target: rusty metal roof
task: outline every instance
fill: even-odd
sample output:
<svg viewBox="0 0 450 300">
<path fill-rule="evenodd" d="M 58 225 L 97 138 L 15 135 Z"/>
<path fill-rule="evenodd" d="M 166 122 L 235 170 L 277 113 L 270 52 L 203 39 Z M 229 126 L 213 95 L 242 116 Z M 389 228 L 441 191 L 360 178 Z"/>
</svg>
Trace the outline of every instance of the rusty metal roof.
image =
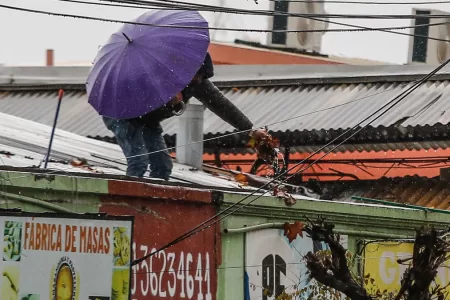
<svg viewBox="0 0 450 300">
<path fill-rule="evenodd" d="M 332 198 L 338 201 L 345 201 L 356 202 L 351 198 L 354 196 L 388 201 L 440 209 L 450 209 L 450 184 L 437 178 L 429 178 L 414 176 L 399 178 L 383 178 L 379 180 L 373 181 L 345 182 L 337 182 L 324 185 L 323 189 L 324 194 L 321 197 L 328 199 Z"/>
<path fill-rule="evenodd" d="M 429 66 L 281 66 L 236 66 L 218 68 L 217 82 L 226 96 L 248 116 L 257 127 L 270 124 L 270 128 L 285 146 L 311 147 L 324 144 L 338 136 L 345 130 L 351 128 L 412 85 L 411 81 L 432 70 Z M 100 137 L 112 137 L 112 133 L 106 129 L 97 113 L 88 103 L 81 81 L 88 68 L 74 67 L 74 75 L 70 78 L 70 68 L 66 67 L 38 77 L 37 69 L 15 71 L 19 75 L 10 77 L 15 80 L 13 84 L 6 84 L 8 71 L 0 71 L 0 111 L 51 126 L 56 105 L 57 88 L 43 85 L 68 83 L 66 94 L 62 108 L 58 128 L 85 136 Z M 348 144 L 357 149 L 360 144 L 384 144 L 394 148 L 431 147 L 443 146 L 441 140 L 447 140 L 450 125 L 450 73 L 448 68 L 439 76 L 423 85 L 390 111 L 351 139 Z M 233 131 L 232 127 L 207 110 L 205 114 L 204 132 L 206 139 Z M 176 129 L 176 117 L 162 122 L 169 146 L 174 146 Z M 221 139 L 221 147 L 244 147 L 244 141 L 235 136 Z M 216 147 L 216 140 L 205 144 L 205 149 Z M 248 73 L 248 81 L 244 80 Z M 28 71 L 31 75 L 26 77 Z"/>
</svg>

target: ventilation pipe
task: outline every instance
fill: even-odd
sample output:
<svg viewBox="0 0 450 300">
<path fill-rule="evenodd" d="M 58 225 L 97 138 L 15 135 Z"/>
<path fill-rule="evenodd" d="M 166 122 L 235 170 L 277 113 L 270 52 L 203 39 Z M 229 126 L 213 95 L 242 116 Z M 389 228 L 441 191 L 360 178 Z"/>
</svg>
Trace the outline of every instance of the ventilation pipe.
<svg viewBox="0 0 450 300">
<path fill-rule="evenodd" d="M 203 140 L 204 109 L 204 107 L 200 102 L 195 99 L 191 99 L 189 104 L 186 105 L 186 108 L 183 114 L 177 117 L 178 121 L 176 139 L 176 159 L 178 163 L 190 166 L 200 170 L 202 169 L 203 161 L 203 142 L 198 142 Z"/>
</svg>

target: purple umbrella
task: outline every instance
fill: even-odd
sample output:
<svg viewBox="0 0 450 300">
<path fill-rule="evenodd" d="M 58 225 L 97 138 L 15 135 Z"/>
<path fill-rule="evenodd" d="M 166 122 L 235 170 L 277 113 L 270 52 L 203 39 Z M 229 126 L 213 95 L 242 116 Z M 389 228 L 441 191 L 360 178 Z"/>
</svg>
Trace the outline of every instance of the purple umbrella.
<svg viewBox="0 0 450 300">
<path fill-rule="evenodd" d="M 99 51 L 86 83 L 89 102 L 101 115 L 116 119 L 125 119 L 139 117 L 161 107 L 169 102 L 174 96 L 188 85 L 204 61 L 210 41 L 207 21 L 196 11 L 156 11 L 146 13 L 136 19 L 133 23 L 150 24 L 154 26 L 127 24 L 123 25 L 120 30 L 112 35 L 106 45 Z M 193 28 L 179 28 L 181 27 L 195 27 Z"/>
</svg>

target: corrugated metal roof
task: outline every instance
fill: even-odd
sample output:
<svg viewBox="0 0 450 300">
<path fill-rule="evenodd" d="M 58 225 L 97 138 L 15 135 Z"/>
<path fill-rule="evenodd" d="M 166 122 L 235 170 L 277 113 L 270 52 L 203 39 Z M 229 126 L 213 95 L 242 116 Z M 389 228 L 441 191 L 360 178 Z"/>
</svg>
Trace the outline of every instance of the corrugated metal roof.
<svg viewBox="0 0 450 300">
<path fill-rule="evenodd" d="M 332 184 L 328 184 L 326 193 L 323 197 L 327 198 L 331 197 L 338 201 L 348 201 L 355 202 L 350 197 L 355 196 L 401 203 L 423 206 L 440 209 L 450 209 L 450 186 L 448 182 L 442 181 L 438 178 L 428 178 L 412 176 L 401 178 L 384 178 L 376 181 L 356 182 L 339 182 Z"/>
<path fill-rule="evenodd" d="M 378 65 L 372 66 L 362 65 L 216 65 L 215 70 L 215 75 L 212 79 L 218 86 L 246 86 L 270 86 L 304 84 L 343 84 L 369 82 L 374 83 L 408 81 L 418 79 L 428 74 L 437 66 L 427 65 Z M 79 85 L 79 89 L 84 87 L 90 68 L 89 66 L 43 67 L 0 67 L 0 87 L 7 88 L 50 85 Z M 433 78 L 440 80 L 450 79 L 450 66 L 446 66 L 437 74 Z"/>
<path fill-rule="evenodd" d="M 223 89 L 226 96 L 249 117 L 256 126 L 272 124 L 269 128 L 276 132 L 293 132 L 300 136 L 308 133 L 309 138 L 326 140 L 332 132 L 351 128 L 405 90 L 411 84 L 393 83 L 379 84 L 319 85 L 305 85 L 298 87 L 255 87 L 235 89 L 227 88 Z M 421 87 L 382 117 L 374 122 L 371 126 L 379 134 L 373 139 L 382 139 L 387 133 L 383 128 L 388 128 L 399 135 L 409 136 L 411 128 L 441 125 L 447 126 L 450 122 L 450 92 L 449 81 L 440 81 L 428 82 Z M 85 136 L 102 136 L 112 137 L 112 133 L 106 129 L 98 114 L 87 102 L 86 94 L 81 91 L 67 91 L 62 106 L 58 123 L 58 128 Z M 48 125 L 52 124 L 57 101 L 56 92 L 40 91 L 33 92 L 17 91 L 0 93 L 0 112 L 14 115 Z M 204 133 L 216 135 L 231 132 L 233 128 L 207 109 L 205 113 Z M 176 133 L 177 119 L 174 117 L 163 122 L 165 134 L 172 135 Z M 343 104 L 343 106 L 327 109 Z M 310 115 L 298 117 L 306 114 Z"/>
<path fill-rule="evenodd" d="M 411 85 L 410 81 L 430 71 L 432 67 L 426 66 L 225 66 L 219 66 L 215 81 L 223 86 L 222 90 L 229 99 L 248 116 L 255 126 L 269 125 L 284 146 L 308 148 L 324 144 L 338 136 L 345 130 L 352 127 L 397 96 Z M 57 101 L 57 87 L 44 86 L 67 83 L 65 95 L 58 124 L 58 128 L 85 136 L 102 137 L 113 137 L 112 133 L 107 130 L 97 112 L 88 104 L 83 84 L 89 68 L 77 67 L 56 68 L 29 68 L 0 68 L 0 111 L 48 125 L 52 124 Z M 366 150 L 407 148 L 428 147 L 442 147 L 442 141 L 447 140 L 450 127 L 450 69 L 445 69 L 438 79 L 427 82 L 370 126 L 352 138 L 344 150 L 367 148 L 368 143 L 374 146 Z M 233 128 L 208 110 L 205 113 L 204 132 L 207 138 L 231 132 Z M 178 120 L 174 117 L 162 123 L 170 146 L 174 146 L 174 137 Z M 222 147 L 245 147 L 244 141 L 234 136 L 221 139 Z M 217 147 L 217 142 L 205 142 L 205 149 Z M 13 84 L 8 84 L 8 78 L 13 79 Z"/>
<path fill-rule="evenodd" d="M 73 173 L 89 173 L 92 172 L 66 163 L 76 158 L 84 158 L 89 162 L 94 170 L 109 175 L 124 175 L 125 166 L 122 152 L 117 145 L 95 140 L 60 130 L 56 130 L 51 158 L 52 160 L 48 168 L 49 172 L 62 171 L 69 175 Z M 51 128 L 47 126 L 5 114 L 0 113 L 0 165 L 26 168 L 35 167 L 39 168 L 45 153 L 49 138 Z M 375 184 L 349 183 L 354 189 L 346 189 L 344 193 L 340 188 L 338 193 L 329 193 L 333 189 L 328 188 L 328 193 L 320 198 L 348 202 L 351 195 L 357 195 L 393 201 L 405 202 L 409 199 L 416 199 L 414 204 L 432 206 L 447 209 L 450 205 L 450 189 L 447 184 L 420 178 L 401 184 L 391 180 L 389 185 L 381 180 Z M 199 171 L 193 171 L 187 166 L 174 164 L 172 183 L 182 182 L 213 187 L 219 190 L 223 188 L 230 192 L 230 189 L 241 194 L 247 194 L 255 188 L 242 189 L 240 185 L 229 176 L 221 175 L 212 175 L 208 173 Z M 311 199 L 313 198 L 297 195 L 295 199 Z M 384 205 L 363 204 L 361 205 L 382 207 Z M 437 197 L 435 202 L 429 200 L 431 196 Z M 314 191 L 310 191 L 310 195 L 316 195 Z M 425 184 L 416 181 L 421 179 Z"/>
<path fill-rule="evenodd" d="M 60 170 L 68 172 L 89 172 L 80 168 L 66 164 L 75 159 L 85 159 L 94 166 L 94 170 L 111 175 L 125 175 L 126 164 L 124 156 L 121 150 L 117 145 L 88 138 L 60 130 L 56 130 L 52 150 L 51 158 L 53 162 L 49 164 L 49 170 Z M 47 126 L 27 120 L 0 113 L 0 164 L 5 166 L 22 167 L 39 167 L 47 149 L 51 128 Z M 205 172 L 192 170 L 187 166 L 174 163 L 171 181 L 180 182 L 219 188 L 241 189 L 240 185 L 231 178 L 227 178 L 223 176 L 214 176 Z"/>
</svg>

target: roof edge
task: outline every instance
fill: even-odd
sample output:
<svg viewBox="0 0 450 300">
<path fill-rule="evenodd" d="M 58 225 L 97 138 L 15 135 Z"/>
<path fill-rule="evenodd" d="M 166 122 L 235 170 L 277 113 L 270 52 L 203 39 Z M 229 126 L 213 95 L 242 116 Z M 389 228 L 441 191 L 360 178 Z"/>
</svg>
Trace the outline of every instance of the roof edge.
<svg viewBox="0 0 450 300">
<path fill-rule="evenodd" d="M 413 228 L 419 224 L 427 224 L 431 223 L 441 226 L 447 226 L 448 214 L 439 212 L 432 212 L 416 209 L 364 203 L 326 200 L 312 200 L 304 199 L 287 208 L 285 207 L 284 202 L 274 197 L 262 197 L 236 214 L 251 214 L 264 217 L 270 215 L 270 219 L 287 218 L 294 218 L 300 214 L 315 218 L 318 214 L 330 219 L 338 220 L 341 219 L 347 220 L 346 224 L 369 226 L 370 228 L 384 226 L 385 222 L 379 222 L 385 219 L 391 228 L 397 228 L 408 229 Z M 234 195 L 225 195 L 224 202 L 225 206 L 233 205 L 239 201 L 239 198 Z"/>
<path fill-rule="evenodd" d="M 405 82 L 417 80 L 430 73 L 437 66 L 422 65 L 301 65 L 219 65 L 214 68 L 216 74 L 212 81 L 220 87 L 276 86 L 308 84 L 343 84 L 380 82 Z M 84 89 L 90 67 L 0 67 L 0 86 L 1 90 L 10 89 L 30 89 L 45 88 L 49 89 L 64 88 Z M 429 80 L 450 80 L 450 66 L 446 66 L 439 74 L 434 76 Z"/>
<path fill-rule="evenodd" d="M 2 167 L 0 170 L 0 181 L 6 188 L 9 186 L 34 189 L 50 189 L 55 191 L 72 192 L 75 185 L 77 193 L 86 193 L 102 195 L 114 195 L 128 197 L 151 198 L 209 204 L 215 202 L 223 193 L 206 188 L 187 186 L 181 184 L 167 183 L 164 181 L 157 182 L 144 179 L 140 180 L 124 176 L 96 174 L 58 172 L 56 171 L 30 168 Z"/>
</svg>

